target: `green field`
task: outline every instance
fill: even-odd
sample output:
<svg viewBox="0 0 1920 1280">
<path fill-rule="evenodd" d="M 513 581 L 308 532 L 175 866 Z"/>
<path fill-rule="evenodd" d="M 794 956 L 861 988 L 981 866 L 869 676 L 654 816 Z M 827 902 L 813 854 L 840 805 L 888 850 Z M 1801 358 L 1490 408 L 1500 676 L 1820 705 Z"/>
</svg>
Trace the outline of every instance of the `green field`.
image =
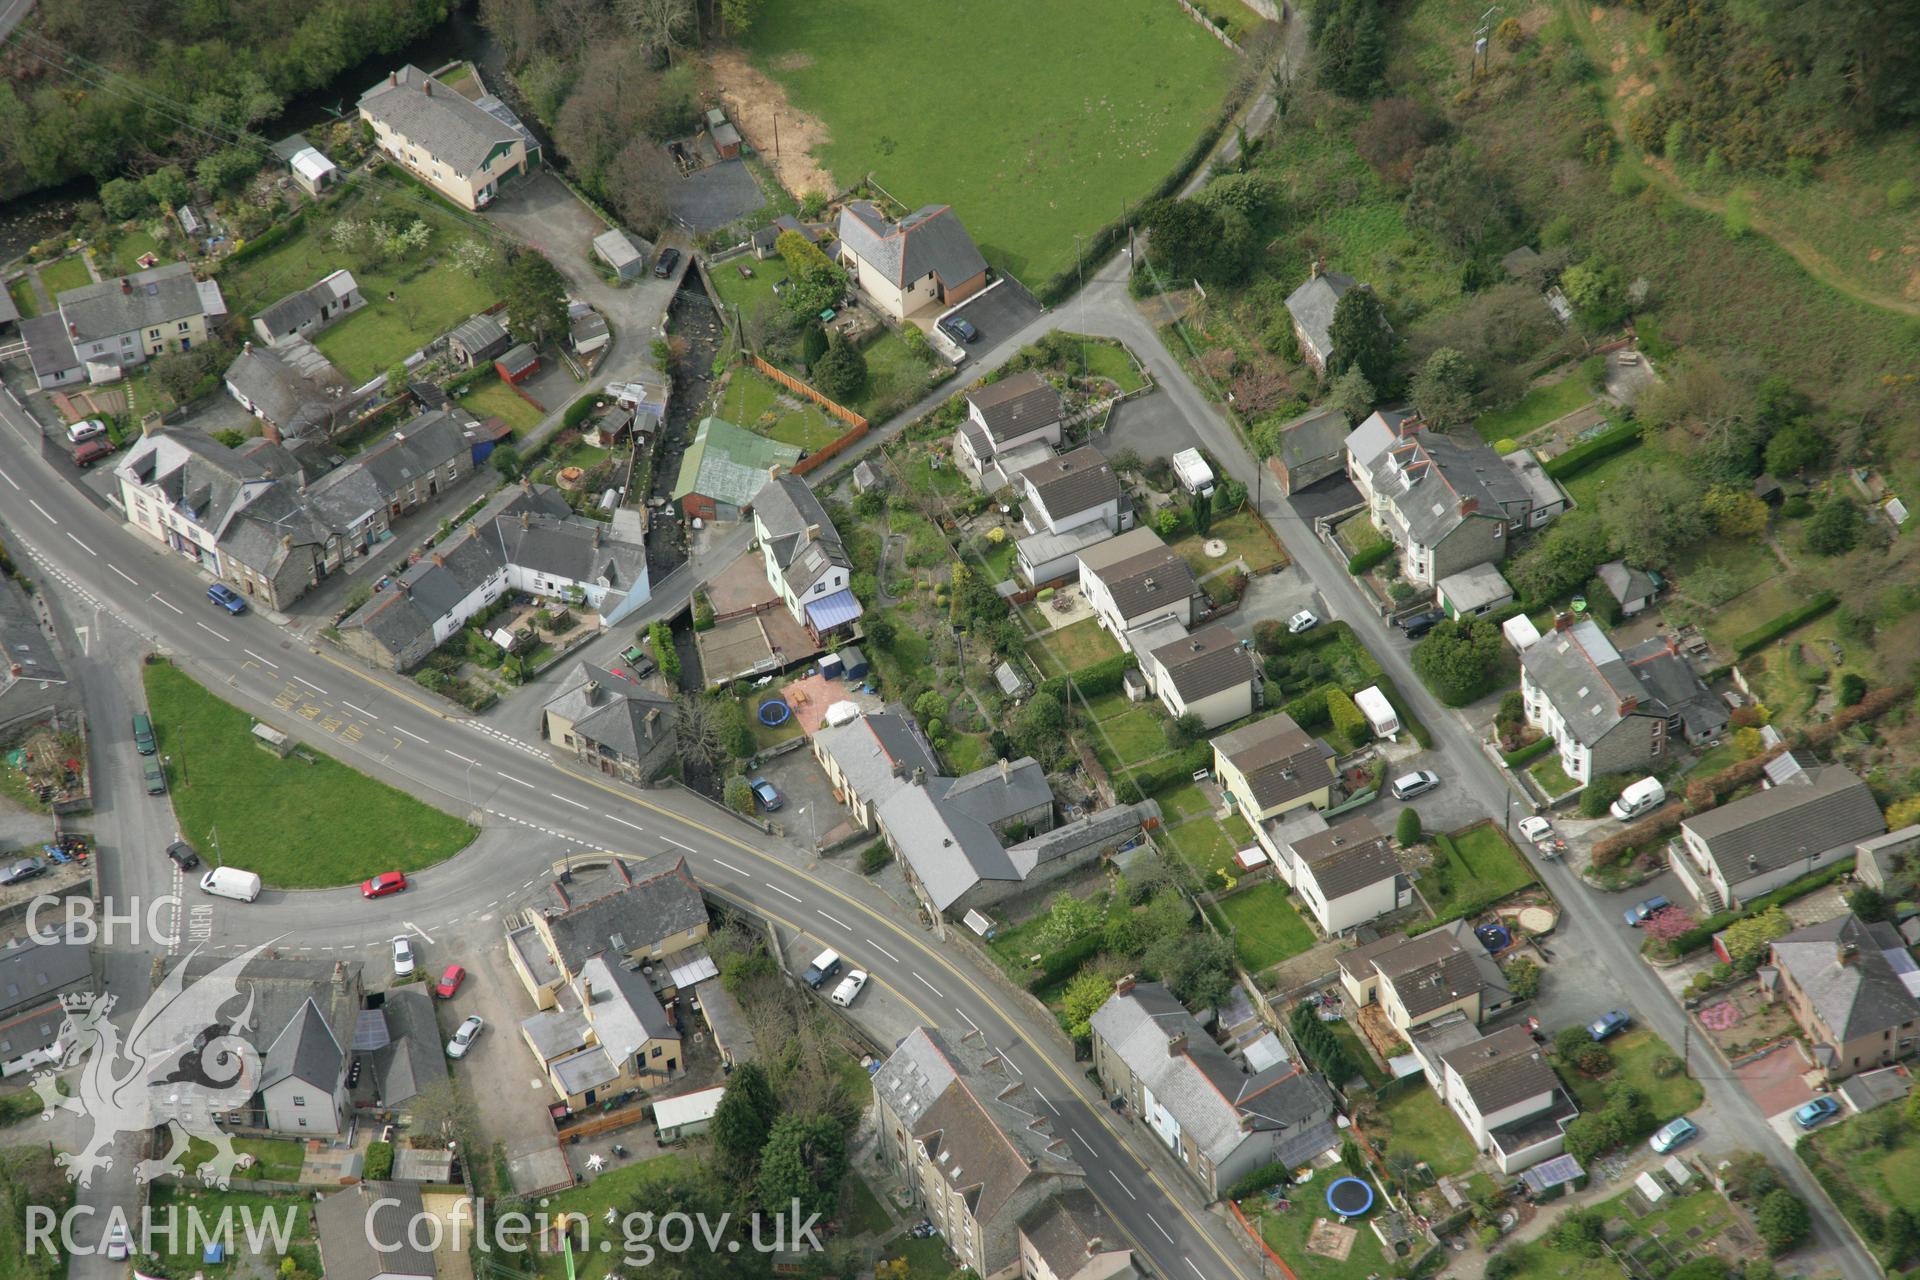
<svg viewBox="0 0 1920 1280">
<path fill-rule="evenodd" d="M 1698 1082 L 1682 1072 L 1663 1078 L 1652 1069 L 1656 1059 L 1675 1056 L 1670 1045 L 1654 1032 L 1642 1029 L 1617 1036 L 1606 1044 L 1615 1062 L 1614 1069 L 1604 1077 L 1592 1079 L 1579 1072 L 1568 1073 L 1572 1091 L 1582 1110 L 1590 1112 L 1604 1109 L 1607 1087 L 1617 1080 L 1627 1082 L 1645 1096 L 1652 1114 L 1661 1123 L 1685 1114 L 1701 1103 L 1704 1094 Z"/>
<path fill-rule="evenodd" d="M 60 293 L 94 283 L 81 254 L 76 253 L 40 268 L 39 273 L 42 283 L 50 298 L 57 302 Z"/>
<path fill-rule="evenodd" d="M 1233 55 L 1176 7 L 1159 0 L 1060 0 L 1039 6 L 1019 0 L 975 0 L 959 9 L 868 0 L 769 6 L 757 18 L 746 42 L 757 63 L 783 85 L 794 108 L 819 118 L 832 140 L 816 146 L 813 157 L 846 185 L 868 173 L 908 208 L 930 203 L 952 205 L 989 261 L 1034 287 L 1072 261 L 1075 233 L 1088 233 L 1120 216 L 1122 202 L 1141 199 L 1174 168 L 1214 118 L 1233 75 Z"/>
<path fill-rule="evenodd" d="M 480 417 L 497 416 L 507 422 L 517 436 L 539 424 L 544 418 L 541 410 L 496 376 L 483 379 L 459 396 L 462 404 Z"/>
<path fill-rule="evenodd" d="M 306 288 L 336 268 L 351 268 L 368 305 L 317 335 L 315 345 L 357 385 L 421 348 L 431 339 L 490 305 L 497 296 L 490 282 L 454 267 L 449 252 L 460 240 L 477 235 L 432 201 L 391 197 L 378 204 L 356 191 L 328 210 L 316 208 L 290 237 L 254 256 L 227 264 L 218 279 L 230 309 L 237 315 L 253 315 L 292 291 Z M 409 223 L 418 217 L 433 233 L 427 248 L 376 266 L 364 251 L 341 249 L 330 238 L 330 228 L 343 219 L 365 224 L 376 220 Z"/>
<path fill-rule="evenodd" d="M 1532 389 L 1517 402 L 1506 408 L 1482 415 L 1473 424 L 1481 437 L 1490 442 L 1505 439 L 1519 440 L 1535 429 L 1577 410 L 1595 398 L 1577 371 L 1557 382 Z"/>
<path fill-rule="evenodd" d="M 811 451 L 822 448 L 849 430 L 849 425 L 830 415 L 812 402 L 787 391 L 766 378 L 745 368 L 734 369 L 714 415 L 767 437 Z"/>
<path fill-rule="evenodd" d="M 1448 892 L 1436 895 L 1432 885 L 1435 878 L 1431 873 L 1422 882 L 1421 892 L 1433 909 L 1438 921 L 1453 920 L 1490 904 L 1535 881 L 1532 872 L 1499 827 L 1490 822 L 1484 822 L 1450 835 L 1455 855 L 1448 858 L 1442 846 L 1437 856 L 1446 858 Z"/>
<path fill-rule="evenodd" d="M 300 1142 L 282 1139 L 236 1138 L 234 1148 L 243 1155 L 252 1157 L 254 1162 L 238 1175 L 249 1179 L 286 1182 L 297 1182 L 304 1163 L 304 1146 Z M 182 1169 L 189 1174 L 198 1170 L 204 1162 L 215 1154 L 215 1147 L 197 1138 L 190 1141 L 188 1149 L 181 1158 Z"/>
<path fill-rule="evenodd" d="M 1209 909 L 1218 925 L 1234 928 L 1236 949 L 1243 965 L 1255 974 L 1314 946 L 1317 937 L 1293 905 L 1284 886 L 1277 881 L 1269 881 L 1225 897 Z"/>
<path fill-rule="evenodd" d="M 180 831 L 208 857 L 211 833 L 217 832 L 221 862 L 257 872 L 269 886 L 287 889 L 317 888 L 352 883 L 391 869 L 411 870 L 440 862 L 468 845 L 477 833 L 467 824 L 312 749 L 281 759 L 253 744 L 253 717 L 217 697 L 171 664 L 157 663 L 143 668 L 148 703 L 161 751 L 167 757 L 171 797 Z"/>
</svg>

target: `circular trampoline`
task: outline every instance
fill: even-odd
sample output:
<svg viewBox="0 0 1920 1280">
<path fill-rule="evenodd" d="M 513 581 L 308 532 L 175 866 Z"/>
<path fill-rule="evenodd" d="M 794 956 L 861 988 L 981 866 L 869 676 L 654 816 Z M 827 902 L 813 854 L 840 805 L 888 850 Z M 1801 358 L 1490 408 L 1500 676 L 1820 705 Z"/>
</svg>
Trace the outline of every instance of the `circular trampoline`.
<svg viewBox="0 0 1920 1280">
<path fill-rule="evenodd" d="M 1490 953 L 1497 954 L 1511 945 L 1511 935 L 1507 928 L 1498 924 L 1486 924 L 1475 929 L 1475 934 Z"/>
<path fill-rule="evenodd" d="M 771 699 L 759 705 L 758 717 L 763 726 L 776 727 L 785 723 L 792 715 L 791 709 L 783 700 Z"/>
<path fill-rule="evenodd" d="M 1356 1177 L 1346 1176 L 1336 1180 L 1327 1188 L 1326 1199 L 1328 1207 L 1344 1219 L 1362 1215 L 1372 1207 L 1374 1200 L 1374 1190 L 1368 1183 Z"/>
</svg>

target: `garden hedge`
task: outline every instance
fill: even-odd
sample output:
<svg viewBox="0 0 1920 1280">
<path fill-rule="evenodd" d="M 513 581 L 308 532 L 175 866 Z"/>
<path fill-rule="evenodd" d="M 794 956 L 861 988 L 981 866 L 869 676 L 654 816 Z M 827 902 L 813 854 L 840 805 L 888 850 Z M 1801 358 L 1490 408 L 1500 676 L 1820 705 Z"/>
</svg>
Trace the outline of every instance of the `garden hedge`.
<svg viewBox="0 0 1920 1280">
<path fill-rule="evenodd" d="M 1069 680 L 1082 697 L 1091 698 L 1117 691 L 1121 688 L 1125 672 L 1137 665 L 1137 656 L 1128 652 L 1089 665 L 1063 677 L 1057 676 L 1042 682 L 1038 691 L 1050 693 L 1064 704 L 1069 702 Z"/>
<path fill-rule="evenodd" d="M 1792 881 L 1748 902 L 1739 909 L 1719 912 L 1692 928 L 1676 936 L 1668 946 L 1675 957 L 1684 957 L 1709 945 L 1714 935 L 1738 921 L 1840 880 L 1851 874 L 1855 867 L 1854 860 L 1847 859 Z"/>
<path fill-rule="evenodd" d="M 1555 746 L 1554 738 L 1544 736 L 1534 742 L 1523 746 L 1511 752 L 1503 751 L 1501 755 L 1503 763 L 1510 769 L 1520 769 L 1543 756 Z"/>
<path fill-rule="evenodd" d="M 1159 792 L 1189 781 L 1194 773 L 1211 765 L 1212 749 L 1210 742 L 1195 743 L 1175 754 L 1157 759 L 1147 764 L 1133 766 L 1129 775 L 1115 778 L 1116 801 L 1125 804 L 1136 803 Z"/>
<path fill-rule="evenodd" d="M 597 402 L 601 397 L 596 393 L 590 393 L 575 400 L 564 412 L 562 422 L 563 429 L 575 429 L 592 413 Z"/>
<path fill-rule="evenodd" d="M 1640 440 L 1640 429 L 1637 423 L 1629 420 L 1617 423 L 1601 433 L 1572 447 L 1543 463 L 1543 468 L 1548 475 L 1558 480 L 1565 480 L 1581 473 L 1602 461 L 1638 444 Z"/>
<path fill-rule="evenodd" d="M 1838 602 L 1836 596 L 1829 592 L 1819 592 L 1804 603 L 1735 638 L 1735 648 L 1741 657 L 1748 656 L 1797 627 L 1817 618 L 1835 607 Z"/>
<path fill-rule="evenodd" d="M 1620 860 L 1630 850 L 1639 848 L 1677 830 L 1682 820 L 1694 811 L 1684 800 L 1674 799 L 1644 819 L 1620 832 L 1596 842 L 1590 854 L 1592 864 L 1597 867 L 1610 865 Z"/>
<path fill-rule="evenodd" d="M 1388 540 L 1369 547 L 1351 556 L 1347 562 L 1347 570 L 1350 575 L 1358 577 L 1388 559 L 1395 552 L 1395 544 Z"/>
<path fill-rule="evenodd" d="M 282 220 L 275 223 L 228 255 L 221 263 L 219 273 L 223 274 L 228 269 L 261 254 L 281 243 L 301 229 L 311 206 L 306 206 Z"/>
</svg>

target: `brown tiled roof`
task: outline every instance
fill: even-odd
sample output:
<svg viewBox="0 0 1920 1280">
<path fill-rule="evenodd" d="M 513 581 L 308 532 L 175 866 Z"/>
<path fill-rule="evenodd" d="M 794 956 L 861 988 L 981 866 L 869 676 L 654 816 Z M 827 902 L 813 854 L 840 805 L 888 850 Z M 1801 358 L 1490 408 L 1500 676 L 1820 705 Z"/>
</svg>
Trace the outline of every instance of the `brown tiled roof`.
<svg viewBox="0 0 1920 1280">
<path fill-rule="evenodd" d="M 987 432 L 996 443 L 1059 421 L 1061 414 L 1061 401 L 1058 393 L 1038 372 L 1028 371 L 1012 375 L 967 394 L 967 400 L 978 412 Z"/>
<path fill-rule="evenodd" d="M 1400 874 L 1400 867 L 1389 846 L 1387 839 L 1368 818 L 1361 816 L 1294 842 L 1293 849 L 1297 856 L 1308 865 L 1324 897 L 1330 901 Z"/>
<path fill-rule="evenodd" d="M 1153 657 L 1164 669 L 1183 700 L 1189 703 L 1250 681 L 1253 673 L 1252 660 L 1237 637 L 1223 624 L 1215 624 L 1154 650 Z"/>
<path fill-rule="evenodd" d="M 1192 597 L 1199 588 L 1191 568 L 1178 554 L 1162 546 L 1135 555 L 1097 572 L 1122 619 L 1139 617 L 1156 608 L 1171 608 Z"/>
<path fill-rule="evenodd" d="M 1048 513 L 1055 519 L 1092 509 L 1119 496 L 1118 478 L 1103 455 L 1092 446 L 1083 446 L 1026 469 L 1020 475 L 1038 494 Z"/>
<path fill-rule="evenodd" d="M 1559 1088 L 1559 1078 L 1525 1027 L 1512 1026 L 1474 1041 L 1444 1055 L 1444 1062 L 1460 1077 L 1477 1110 L 1484 1116 Z"/>
<path fill-rule="evenodd" d="M 1303 731 L 1289 715 L 1281 712 L 1217 737 L 1212 740 L 1216 755 L 1228 761 L 1245 776 L 1253 798 L 1263 811 L 1328 785 L 1333 776 L 1326 762 L 1334 758 L 1334 751 L 1324 741 Z"/>
</svg>

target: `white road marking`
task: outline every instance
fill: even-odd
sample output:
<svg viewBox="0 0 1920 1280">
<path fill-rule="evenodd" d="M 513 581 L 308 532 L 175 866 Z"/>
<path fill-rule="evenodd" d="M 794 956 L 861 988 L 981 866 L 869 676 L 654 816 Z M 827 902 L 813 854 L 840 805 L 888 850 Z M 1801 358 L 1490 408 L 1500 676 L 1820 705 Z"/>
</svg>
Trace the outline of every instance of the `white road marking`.
<svg viewBox="0 0 1920 1280">
<path fill-rule="evenodd" d="M 890 961 L 896 964 L 900 963 L 897 957 L 870 939 L 865 939 L 866 944 L 884 956 Z"/>
<path fill-rule="evenodd" d="M 417 934 L 426 941 L 432 944 L 433 940 L 428 933 L 412 921 L 405 921 L 404 924 L 407 929 Z"/>
<path fill-rule="evenodd" d="M 449 749 L 443 749 L 446 754 L 471 766 L 479 765 L 478 761 L 462 755 Z"/>
<path fill-rule="evenodd" d="M 220 639 L 224 643 L 230 643 L 231 639 L 212 628 L 201 622 L 196 621 L 196 626 Z"/>
<path fill-rule="evenodd" d="M 1133 1199 L 1137 1201 L 1138 1197 L 1118 1176 L 1114 1171 L 1109 1170 L 1110 1175 L 1119 1186 Z"/>
<path fill-rule="evenodd" d="M 715 857 L 712 861 L 717 865 L 736 874 L 748 874 L 738 868 Z"/>
<path fill-rule="evenodd" d="M 52 517 L 36 500 L 29 499 L 29 503 L 44 517 L 57 526 L 59 522 L 56 518 Z"/>
<path fill-rule="evenodd" d="M 1060 1114 L 1055 1106 L 1036 1088 L 1034 1091 L 1035 1095 L 1057 1116 Z"/>
<path fill-rule="evenodd" d="M 851 929 L 849 925 L 827 913 L 823 910 L 816 909 L 816 913 L 841 928 L 845 931 L 850 933 Z"/>
<path fill-rule="evenodd" d="M 302 677 L 295 675 L 293 678 L 308 687 L 325 696 L 330 696 L 325 689 Z"/>
<path fill-rule="evenodd" d="M 397 725 L 393 727 L 395 731 L 424 744 L 428 743 L 428 740 Z"/>
<path fill-rule="evenodd" d="M 0 471 L 0 479 L 5 479 L 10 486 L 18 492 L 21 488 L 5 471 Z"/>
<path fill-rule="evenodd" d="M 1149 1210 L 1146 1214 L 1163 1236 L 1171 1243 L 1173 1238 L 1151 1213 Z"/>
<path fill-rule="evenodd" d="M 357 713 L 371 720 L 377 718 L 370 712 L 364 709 L 343 699 L 342 704 Z"/>
<path fill-rule="evenodd" d="M 248 649 L 243 651 L 249 656 L 260 662 L 270 668 L 277 670 L 279 665 Z"/>
<path fill-rule="evenodd" d="M 768 888 L 770 888 L 795 902 L 802 902 L 803 900 L 797 896 L 768 882 L 764 882 Z"/>
<path fill-rule="evenodd" d="M 1191 1258 L 1188 1257 L 1184 1259 L 1192 1270 L 1204 1280 L 1204 1274 L 1196 1264 L 1194 1264 Z"/>
<path fill-rule="evenodd" d="M 500 771 L 496 770 L 496 775 L 504 779 L 516 783 L 534 790 L 534 784 L 523 779 L 518 778 Z"/>
<path fill-rule="evenodd" d="M 561 801 L 581 810 L 589 810 L 589 806 L 565 796 L 555 794 L 553 798 Z"/>
<path fill-rule="evenodd" d="M 644 833 L 645 828 L 633 822 L 609 814 L 605 816 L 611 820 L 635 830 Z"/>
<path fill-rule="evenodd" d="M 913 975 L 917 981 L 918 981 L 938 998 L 944 999 L 943 995 L 920 975 L 916 971 Z"/>
<path fill-rule="evenodd" d="M 974 1021 L 962 1010 L 956 1008 L 955 1012 L 961 1016 L 976 1033 L 981 1030 Z"/>
<path fill-rule="evenodd" d="M 1024 1072 L 1003 1050 L 1002 1058 L 1006 1063 L 1014 1069 L 1017 1074 L 1024 1076 Z"/>
<path fill-rule="evenodd" d="M 137 581 L 110 563 L 109 562 L 108 568 L 130 584 L 137 586 Z"/>
<path fill-rule="evenodd" d="M 671 838 L 666 837 L 662 837 L 666 842 L 689 852 L 698 852 L 691 847 Z"/>
<path fill-rule="evenodd" d="M 75 536 L 69 531 L 66 536 L 85 551 L 91 556 L 97 556 L 97 553 L 90 547 Z"/>
<path fill-rule="evenodd" d="M 175 606 L 169 601 L 162 597 L 157 592 L 152 594 L 150 598 L 160 603 L 174 612 L 178 615 L 184 616 L 184 611 Z"/>
<path fill-rule="evenodd" d="M 533 880 L 530 880 L 521 886 L 523 890 L 531 887 L 537 881 Z"/>
</svg>

